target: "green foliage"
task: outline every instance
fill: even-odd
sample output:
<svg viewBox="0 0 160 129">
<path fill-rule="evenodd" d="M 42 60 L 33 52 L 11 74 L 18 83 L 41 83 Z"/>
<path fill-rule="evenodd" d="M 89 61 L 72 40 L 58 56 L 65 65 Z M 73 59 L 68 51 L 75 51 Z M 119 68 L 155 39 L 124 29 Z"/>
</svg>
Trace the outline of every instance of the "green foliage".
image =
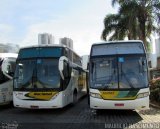
<svg viewBox="0 0 160 129">
<path fill-rule="evenodd" d="M 104 22 L 104 29 L 102 33 L 101 37 L 103 40 L 107 40 L 108 36 L 110 36 L 109 40 L 123 40 L 127 35 L 128 39 L 139 39 L 143 41 L 145 46 L 147 47 L 148 42 L 147 42 L 146 38 L 150 39 L 150 36 L 153 31 L 156 32 L 158 32 L 159 28 L 160 18 L 160 1 L 158 0 L 112 0 L 112 5 L 119 4 L 119 10 L 117 14 L 110 14 L 105 17 Z"/>
<path fill-rule="evenodd" d="M 151 85 L 150 90 L 151 94 L 150 95 L 150 99 L 153 101 L 160 102 L 160 78 L 156 78 L 158 79 L 153 79 L 150 83 L 150 87 Z"/>
</svg>

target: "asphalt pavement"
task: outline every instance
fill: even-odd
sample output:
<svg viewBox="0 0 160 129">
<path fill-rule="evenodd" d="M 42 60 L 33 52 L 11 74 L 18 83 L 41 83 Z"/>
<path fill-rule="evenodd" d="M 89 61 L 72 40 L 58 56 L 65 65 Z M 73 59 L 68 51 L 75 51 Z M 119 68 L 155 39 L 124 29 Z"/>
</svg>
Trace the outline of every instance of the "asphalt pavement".
<svg viewBox="0 0 160 129">
<path fill-rule="evenodd" d="M 160 110 L 158 109 L 150 108 L 152 109 L 144 111 L 120 110 L 91 110 L 88 105 L 86 97 L 82 97 L 76 105 L 67 105 L 69 106 L 62 108 L 64 109 L 37 109 L 39 110 L 15 108 L 11 105 L 5 106 L 1 106 L 0 109 L 0 129 L 95 129 L 116 128 L 135 128 L 139 127 L 139 128 L 148 126 L 149 127 L 153 125 L 148 125 L 151 123 L 155 123 L 153 127 L 157 128 L 160 127 Z"/>
</svg>

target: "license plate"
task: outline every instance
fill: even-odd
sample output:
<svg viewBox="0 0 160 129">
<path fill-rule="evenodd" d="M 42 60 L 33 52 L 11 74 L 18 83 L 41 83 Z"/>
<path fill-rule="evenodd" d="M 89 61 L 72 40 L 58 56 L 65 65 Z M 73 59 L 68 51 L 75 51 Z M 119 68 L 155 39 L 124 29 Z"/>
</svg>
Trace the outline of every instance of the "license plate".
<svg viewBox="0 0 160 129">
<path fill-rule="evenodd" d="M 39 109 L 39 106 L 30 106 L 32 110 L 33 109 Z"/>
<path fill-rule="evenodd" d="M 122 103 L 116 103 L 115 106 L 119 106 L 120 107 L 125 105 Z"/>
</svg>

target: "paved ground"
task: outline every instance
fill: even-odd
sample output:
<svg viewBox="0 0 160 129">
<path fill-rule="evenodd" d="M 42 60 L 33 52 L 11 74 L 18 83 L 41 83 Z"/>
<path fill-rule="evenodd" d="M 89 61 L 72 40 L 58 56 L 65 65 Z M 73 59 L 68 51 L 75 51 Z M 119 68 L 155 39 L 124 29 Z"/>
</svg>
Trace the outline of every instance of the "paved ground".
<svg viewBox="0 0 160 129">
<path fill-rule="evenodd" d="M 92 129 L 96 129 L 101 128 L 99 129 L 112 128 L 146 128 L 150 129 L 151 127 L 156 128 L 160 128 L 160 110 L 158 109 L 151 108 L 150 110 L 144 111 L 137 111 L 115 110 L 102 110 L 97 112 L 93 110 L 90 110 L 87 104 L 87 98 L 83 98 L 74 106 L 70 105 L 62 109 L 44 110 L 33 110 L 14 108 L 11 106 L 4 106 L 0 108 L 0 129 L 28 129 L 32 128 L 37 129 Z"/>
</svg>

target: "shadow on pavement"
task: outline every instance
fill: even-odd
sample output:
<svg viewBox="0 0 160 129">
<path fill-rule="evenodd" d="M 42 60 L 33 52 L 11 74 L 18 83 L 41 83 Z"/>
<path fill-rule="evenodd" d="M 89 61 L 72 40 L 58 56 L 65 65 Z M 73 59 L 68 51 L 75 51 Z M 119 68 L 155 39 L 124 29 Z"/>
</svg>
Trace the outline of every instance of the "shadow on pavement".
<svg viewBox="0 0 160 129">
<path fill-rule="evenodd" d="M 28 114 L 35 115 L 44 115 L 42 114 L 47 115 L 61 115 L 66 113 L 64 112 L 72 112 L 72 110 L 75 110 L 73 109 L 80 105 L 81 101 L 83 101 L 85 99 L 85 95 L 84 97 L 80 98 L 76 104 L 75 105 L 71 104 L 68 105 L 62 108 L 59 108 L 55 109 L 57 108 L 53 109 L 29 109 L 21 108 L 17 108 L 18 110 L 17 109 L 16 113 L 20 113 L 30 115 Z"/>
<path fill-rule="evenodd" d="M 0 112 L 6 110 L 14 108 L 13 103 L 12 101 L 11 103 L 3 105 L 0 105 Z"/>
</svg>

